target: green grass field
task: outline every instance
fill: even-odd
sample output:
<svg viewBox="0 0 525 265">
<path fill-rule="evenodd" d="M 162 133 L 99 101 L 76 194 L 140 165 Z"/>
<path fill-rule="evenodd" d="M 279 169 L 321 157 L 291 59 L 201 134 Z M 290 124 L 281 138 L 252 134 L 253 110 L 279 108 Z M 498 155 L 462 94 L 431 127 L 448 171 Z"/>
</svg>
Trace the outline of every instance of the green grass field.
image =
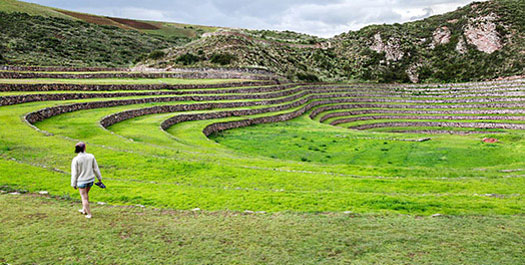
<svg viewBox="0 0 525 265">
<path fill-rule="evenodd" d="M 400 88 L 393 89 L 370 85 L 370 92 L 366 94 L 367 87 L 346 87 L 331 92 L 324 86 L 302 91 L 287 88 L 265 93 L 233 93 L 216 88 L 212 95 L 208 88 L 187 90 L 193 96 L 248 95 L 254 98 L 225 100 L 197 97 L 182 101 L 173 96 L 173 101 L 131 104 L 124 100 L 163 97 L 154 95 L 102 98 L 102 91 L 69 91 L 73 93 L 92 93 L 96 98 L 30 102 L 0 107 L 0 189 L 7 191 L 49 192 L 55 199 L 45 197 L 0 195 L 1 240 L 8 243 L 0 246 L 0 262 L 12 264 L 37 263 L 149 263 L 156 258 L 167 263 L 208 263 L 223 264 L 278 263 L 313 264 L 320 263 L 389 264 L 410 263 L 433 264 L 519 264 L 523 263 L 525 163 L 525 131 L 513 128 L 524 124 L 523 99 L 520 88 L 512 88 L 512 94 L 471 96 L 479 91 L 475 84 L 459 93 L 433 95 L 430 87 L 420 87 L 418 93 Z M 73 223 L 85 227 L 90 224 L 75 214 L 79 193 L 69 186 L 69 169 L 75 142 L 86 141 L 89 152 L 95 154 L 108 190 L 94 189 L 90 197 L 93 203 L 104 202 L 108 206 L 95 206 L 93 223 L 100 229 L 86 235 L 68 231 Z M 433 122 L 457 122 L 458 127 L 381 127 L 368 130 L 349 130 L 345 127 L 389 121 L 409 122 L 414 120 L 397 118 L 348 122 L 333 126 L 328 123 L 341 118 L 367 117 L 372 114 L 348 114 L 320 121 L 323 116 L 345 111 L 372 111 L 383 110 L 391 115 L 430 115 L 415 113 L 422 110 L 436 112 L 449 118 L 434 117 Z M 120 101 L 125 103 L 111 107 L 82 108 L 44 119 L 29 127 L 24 117 L 29 113 L 52 107 Z M 202 130 L 217 123 L 262 119 L 298 113 L 293 119 L 217 132 L 206 138 Z M 149 84 L 156 82 L 215 84 L 231 80 L 136 79 L 103 79 L 104 84 Z M 157 107 L 162 112 L 125 119 L 105 128 L 99 122 L 112 114 Z M 93 252 L 82 252 L 83 247 L 69 248 L 67 243 L 77 236 L 103 247 Z M 68 91 L 35 92 L 13 91 L 0 93 L 0 96 L 63 94 Z M 196 117 L 164 129 L 160 125 L 171 117 Z M 467 135 L 426 133 L 421 130 L 439 130 L 474 133 Z M 165 111 L 169 107 L 189 107 L 200 104 L 204 107 L 195 110 Z M 60 80 L 99 85 L 102 80 Z M 5 83 L 15 82 L 42 83 L 38 80 L 0 80 Z M 487 124 L 506 127 L 497 129 L 482 129 Z M 396 130 L 419 130 L 415 133 L 392 133 Z M 17 228 L 21 221 L 31 222 L 31 226 Z M 34 234 L 43 227 L 52 227 L 43 234 Z M 484 143 L 483 138 L 496 138 L 496 143 Z M 11 251 L 17 243 L 23 245 L 20 251 Z M 115 253 L 118 259 L 107 257 L 102 253 Z M 473 123 L 476 127 L 462 128 L 465 123 Z M 203 213 L 189 212 L 195 208 L 203 209 Z M 139 250 L 134 247 L 138 242 L 145 246 Z M 145 209 L 127 206 L 144 205 Z M 453 120 L 462 116 L 469 116 L 463 120 Z M 244 211 L 266 213 L 254 215 Z M 456 111 L 469 113 L 442 114 Z M 489 120 L 479 119 L 492 114 Z"/>
<path fill-rule="evenodd" d="M 521 264 L 525 261 L 523 254 L 523 216 L 453 216 L 427 217 L 403 215 L 390 215 L 329 213 L 311 214 L 296 213 L 248 214 L 227 211 L 213 212 L 199 212 L 106 206 L 94 206 L 93 212 L 98 217 L 88 221 L 76 212 L 79 202 L 40 196 L 0 194 L 1 223 L 0 230 L 0 262 L 14 264 L 147 264 L 155 263 L 176 264 Z"/>
</svg>

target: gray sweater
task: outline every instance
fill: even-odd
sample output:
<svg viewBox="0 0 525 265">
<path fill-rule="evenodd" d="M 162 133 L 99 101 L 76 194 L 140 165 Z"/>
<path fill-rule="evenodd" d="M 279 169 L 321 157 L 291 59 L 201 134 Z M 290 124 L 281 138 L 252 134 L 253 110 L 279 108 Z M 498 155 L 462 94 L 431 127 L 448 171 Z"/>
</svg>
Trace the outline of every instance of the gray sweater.
<svg viewBox="0 0 525 265">
<path fill-rule="evenodd" d="M 102 179 L 100 171 L 97 163 L 95 158 L 92 154 L 81 152 L 72 160 L 71 169 L 71 186 L 76 187 L 79 185 L 86 184 L 94 181 L 96 176 L 100 182 Z"/>
</svg>

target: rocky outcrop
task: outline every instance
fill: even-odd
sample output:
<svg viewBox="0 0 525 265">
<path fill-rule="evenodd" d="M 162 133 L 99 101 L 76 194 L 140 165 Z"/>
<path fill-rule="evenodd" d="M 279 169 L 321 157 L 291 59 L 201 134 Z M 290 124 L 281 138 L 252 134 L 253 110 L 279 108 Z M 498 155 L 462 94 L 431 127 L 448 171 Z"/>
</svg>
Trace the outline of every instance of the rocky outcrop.
<svg viewBox="0 0 525 265">
<path fill-rule="evenodd" d="M 412 64 L 406 71 L 407 75 L 412 83 L 418 83 L 419 81 L 419 74 L 418 69 L 419 65 L 417 64 Z"/>
<path fill-rule="evenodd" d="M 496 51 L 501 49 L 503 45 L 500 35 L 496 29 L 496 14 L 491 14 L 489 15 L 470 19 L 467 25 L 464 30 L 464 34 L 466 38 L 468 43 L 475 46 L 478 50 L 490 54 Z"/>
<path fill-rule="evenodd" d="M 431 45 L 431 48 L 435 48 L 438 45 L 446 44 L 450 42 L 451 34 L 451 33 L 450 29 L 446 26 L 444 26 L 437 28 L 433 33 L 433 41 Z"/>
<path fill-rule="evenodd" d="M 386 43 L 384 42 L 383 41 L 380 33 L 375 33 L 373 43 L 369 48 L 379 53 L 384 52 L 385 52 L 385 59 L 393 61 L 397 61 L 402 59 L 404 55 L 404 53 L 401 49 L 400 40 L 396 38 L 389 38 Z"/>
<path fill-rule="evenodd" d="M 456 51 L 461 54 L 465 54 L 468 50 L 467 45 L 463 37 L 460 37 L 457 44 L 455 48 Z"/>
</svg>

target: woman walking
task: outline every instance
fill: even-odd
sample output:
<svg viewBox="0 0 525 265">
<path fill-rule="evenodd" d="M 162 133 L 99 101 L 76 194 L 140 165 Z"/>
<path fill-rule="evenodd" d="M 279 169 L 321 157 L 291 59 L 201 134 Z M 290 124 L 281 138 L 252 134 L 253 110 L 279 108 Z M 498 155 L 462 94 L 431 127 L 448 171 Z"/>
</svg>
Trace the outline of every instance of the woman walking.
<svg viewBox="0 0 525 265">
<path fill-rule="evenodd" d="M 89 204 L 89 192 L 94 183 L 95 177 L 100 181 L 102 180 L 101 174 L 95 158 L 92 154 L 85 153 L 86 147 L 85 143 L 80 142 L 75 145 L 75 151 L 78 155 L 72 160 L 71 171 L 71 186 L 76 189 L 78 188 L 81 196 L 83 208 L 79 212 L 85 215 L 86 218 L 92 218 L 91 211 Z"/>
</svg>

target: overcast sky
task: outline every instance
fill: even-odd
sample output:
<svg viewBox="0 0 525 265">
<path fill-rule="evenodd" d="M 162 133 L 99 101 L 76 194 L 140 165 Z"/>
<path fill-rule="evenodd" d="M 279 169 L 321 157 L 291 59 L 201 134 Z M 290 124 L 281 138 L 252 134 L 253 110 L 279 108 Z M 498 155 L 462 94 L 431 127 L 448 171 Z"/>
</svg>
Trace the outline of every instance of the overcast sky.
<svg viewBox="0 0 525 265">
<path fill-rule="evenodd" d="M 101 15 L 148 20 L 155 20 L 205 25 L 255 29 L 290 30 L 324 37 L 328 37 L 345 32 L 359 29 L 367 25 L 410 21 L 445 12 L 452 11 L 473 1 L 469 0 L 327 0 L 183 0 L 39 0 L 24 0 L 29 2 L 76 11 Z"/>
</svg>

